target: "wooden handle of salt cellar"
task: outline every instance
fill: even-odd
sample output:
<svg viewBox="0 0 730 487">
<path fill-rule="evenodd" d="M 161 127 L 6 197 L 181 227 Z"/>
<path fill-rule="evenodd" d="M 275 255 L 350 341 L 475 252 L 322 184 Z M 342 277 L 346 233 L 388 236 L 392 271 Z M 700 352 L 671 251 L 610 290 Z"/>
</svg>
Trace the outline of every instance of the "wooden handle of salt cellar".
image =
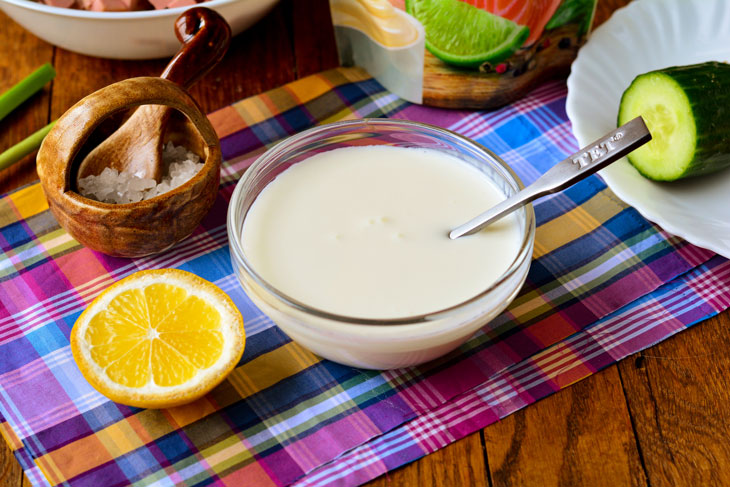
<svg viewBox="0 0 730 487">
<path fill-rule="evenodd" d="M 177 18 L 175 24 L 175 34 L 182 44 L 181 48 L 166 67 L 161 76 L 185 88 L 189 88 L 222 60 L 229 46 L 231 38 L 231 31 L 230 27 L 223 17 L 213 10 L 203 7 L 196 7 L 186 11 Z"/>
</svg>

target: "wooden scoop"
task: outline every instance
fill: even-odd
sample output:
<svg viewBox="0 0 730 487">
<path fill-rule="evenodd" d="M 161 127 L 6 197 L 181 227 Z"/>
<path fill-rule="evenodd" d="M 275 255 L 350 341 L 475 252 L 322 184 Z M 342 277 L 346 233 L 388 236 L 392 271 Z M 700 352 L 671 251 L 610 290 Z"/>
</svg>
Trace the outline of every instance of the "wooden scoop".
<svg viewBox="0 0 730 487">
<path fill-rule="evenodd" d="M 113 133 L 90 152 L 82 161 L 78 169 L 78 178 L 100 174 L 106 167 L 129 172 L 143 178 L 152 178 L 159 182 L 161 178 L 163 166 L 162 162 L 163 136 L 172 111 L 169 107 L 161 105 L 143 105 L 136 109 L 128 119 Z M 196 7 L 186 11 L 175 21 L 175 34 L 182 43 L 181 48 L 167 66 L 161 76 L 187 89 L 214 67 L 224 56 L 230 43 L 231 31 L 226 21 L 216 12 L 204 7 Z"/>
</svg>

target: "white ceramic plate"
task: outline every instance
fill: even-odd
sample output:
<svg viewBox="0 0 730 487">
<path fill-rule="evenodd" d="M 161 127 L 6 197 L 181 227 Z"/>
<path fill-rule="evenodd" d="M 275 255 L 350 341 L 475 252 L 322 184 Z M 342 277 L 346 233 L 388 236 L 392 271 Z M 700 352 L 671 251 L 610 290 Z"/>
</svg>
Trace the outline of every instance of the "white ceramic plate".
<svg viewBox="0 0 730 487">
<path fill-rule="evenodd" d="M 636 75 L 664 67 L 697 63 L 712 60 L 730 62 L 730 0 L 636 0 L 624 8 L 616 11 L 611 18 L 597 29 L 579 52 L 568 79 L 567 114 L 572 123 L 574 133 L 581 147 L 615 128 L 620 97 Z M 668 232 L 682 237 L 694 244 L 711 250 L 730 258 L 730 169 L 707 177 L 671 183 L 656 183 L 642 177 L 624 158 L 599 173 L 617 196 Z"/>
<path fill-rule="evenodd" d="M 32 0 L 0 0 L 0 9 L 19 24 L 38 37 L 59 47 L 90 56 L 119 59 L 151 59 L 171 56 L 179 50 L 180 44 L 175 35 L 174 27 L 175 19 L 189 7 L 180 7 L 169 9 L 126 12 L 100 12 L 54 7 Z M 259 20 L 276 4 L 277 0 L 211 0 L 200 5 L 213 9 L 223 16 L 231 27 L 234 36 Z"/>
</svg>

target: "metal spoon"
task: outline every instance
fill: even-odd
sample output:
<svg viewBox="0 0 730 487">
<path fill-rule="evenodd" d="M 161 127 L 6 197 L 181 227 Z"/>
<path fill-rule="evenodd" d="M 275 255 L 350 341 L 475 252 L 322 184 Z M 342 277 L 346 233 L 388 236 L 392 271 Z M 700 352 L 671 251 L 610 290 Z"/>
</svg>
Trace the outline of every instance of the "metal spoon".
<svg viewBox="0 0 730 487">
<path fill-rule="evenodd" d="M 566 159 L 558 163 L 533 183 L 490 209 L 452 230 L 448 235 L 452 239 L 475 233 L 524 205 L 540 197 L 560 191 L 569 187 L 624 156 L 649 141 L 652 137 L 642 118 L 637 117 L 580 150 Z"/>
</svg>

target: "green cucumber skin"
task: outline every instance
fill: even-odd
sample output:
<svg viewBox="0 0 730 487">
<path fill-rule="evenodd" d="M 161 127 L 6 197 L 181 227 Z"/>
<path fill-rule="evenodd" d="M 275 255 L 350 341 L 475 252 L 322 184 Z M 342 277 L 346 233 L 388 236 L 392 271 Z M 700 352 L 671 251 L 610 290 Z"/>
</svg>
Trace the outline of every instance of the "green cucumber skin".
<svg viewBox="0 0 730 487">
<path fill-rule="evenodd" d="M 683 90 L 689 101 L 696 126 L 697 140 L 694 155 L 686 170 L 677 179 L 712 173 L 727 168 L 730 164 L 730 64 L 715 62 L 708 62 L 692 65 L 671 67 L 655 71 L 671 77 Z M 650 179 L 656 179 L 650 174 L 641 174 Z M 629 155 L 629 162 L 633 158 Z"/>
</svg>

